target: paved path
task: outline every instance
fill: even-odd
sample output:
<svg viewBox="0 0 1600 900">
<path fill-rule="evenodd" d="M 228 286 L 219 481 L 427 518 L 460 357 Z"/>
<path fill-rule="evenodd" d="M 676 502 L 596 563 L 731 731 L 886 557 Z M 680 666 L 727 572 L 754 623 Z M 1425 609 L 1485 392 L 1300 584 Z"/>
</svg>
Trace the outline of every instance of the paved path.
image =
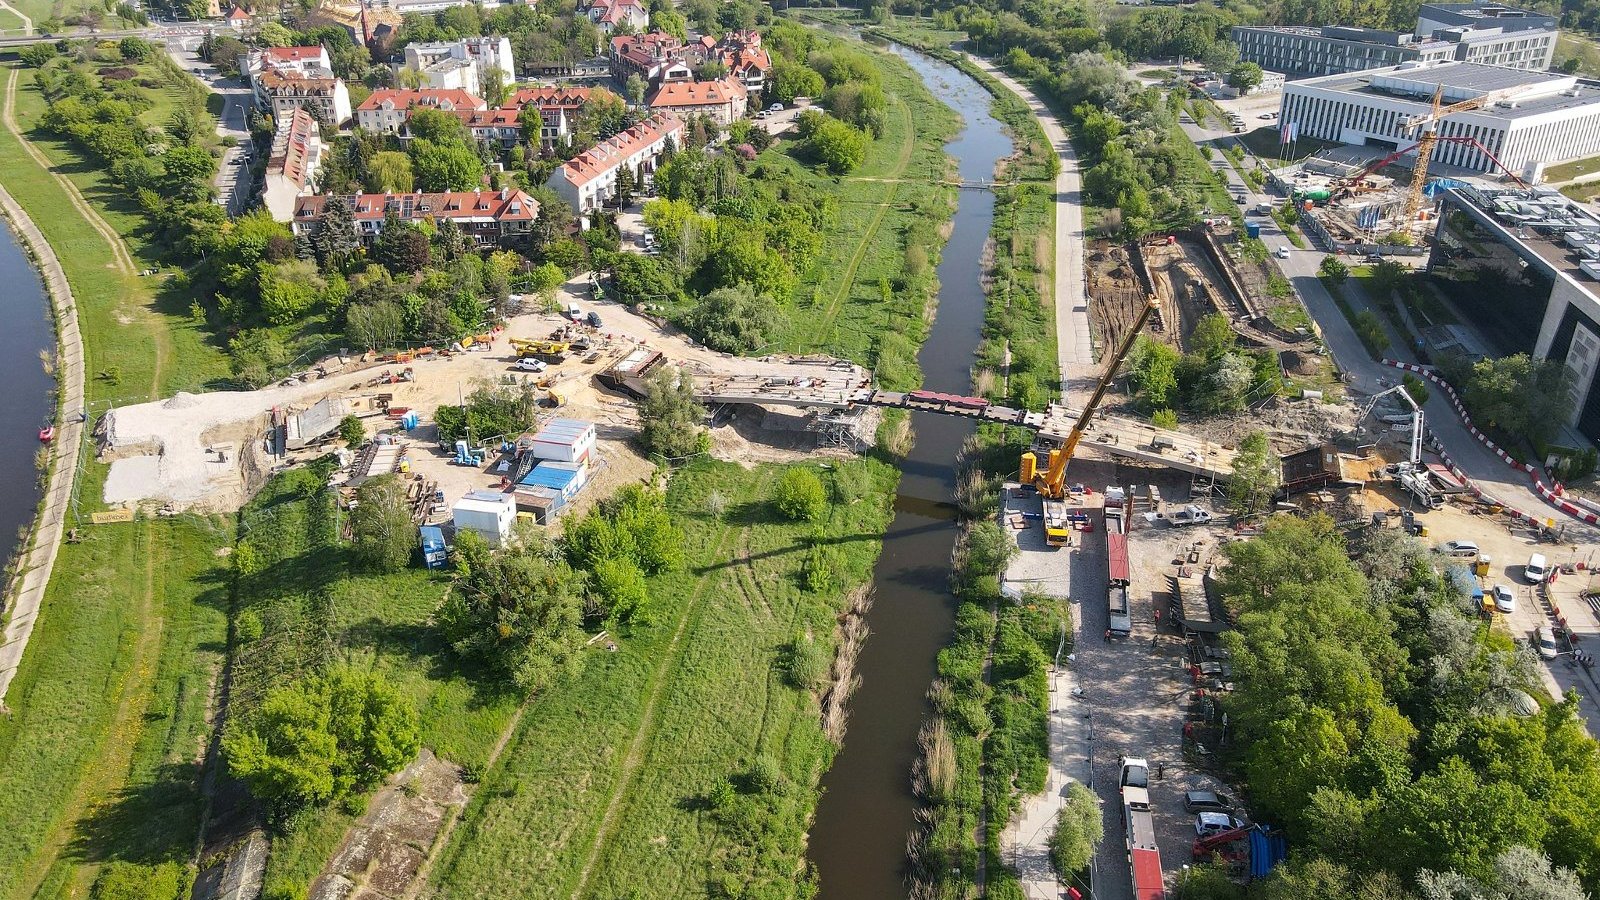
<svg viewBox="0 0 1600 900">
<path fill-rule="evenodd" d="M 34 21 L 17 8 L 0 0 L 0 9 L 15 15 L 23 24 L 23 35 L 31 35 L 34 33 Z"/>
<path fill-rule="evenodd" d="M 1081 180 L 1076 156 L 1068 135 L 1048 107 L 1030 89 L 1002 71 L 986 58 L 971 57 L 975 64 L 1004 85 L 1026 103 L 1041 124 L 1047 137 L 1056 149 L 1061 164 L 1056 183 L 1056 258 L 1054 291 L 1059 363 L 1063 385 L 1063 401 L 1070 401 L 1070 389 L 1087 392 L 1100 374 L 1095 368 L 1095 356 L 1090 329 L 1083 260 L 1085 239 L 1082 212 Z"/>
<path fill-rule="evenodd" d="M 83 426 L 75 415 L 84 405 L 84 363 L 75 302 L 64 273 L 54 253 L 25 212 L 4 189 L 0 187 L 0 205 L 18 235 L 32 251 L 51 298 L 56 321 L 58 346 L 57 369 L 61 409 L 66 412 L 53 447 L 50 473 L 44 504 L 31 539 L 21 559 L 7 608 L 8 618 L 0 638 L 0 710 L 4 709 L 4 697 L 17 670 L 38 615 L 39 608 L 50 578 L 65 524 L 77 470 L 77 454 L 83 438 Z"/>
</svg>

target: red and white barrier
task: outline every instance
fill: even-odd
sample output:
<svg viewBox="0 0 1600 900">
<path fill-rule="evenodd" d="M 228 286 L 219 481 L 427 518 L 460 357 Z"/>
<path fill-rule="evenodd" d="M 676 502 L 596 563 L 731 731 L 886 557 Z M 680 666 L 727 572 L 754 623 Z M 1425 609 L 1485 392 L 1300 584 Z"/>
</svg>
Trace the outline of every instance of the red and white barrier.
<svg viewBox="0 0 1600 900">
<path fill-rule="evenodd" d="M 1469 432 L 1506 464 L 1529 475 L 1535 493 L 1557 509 L 1573 518 L 1591 525 L 1600 525 L 1600 507 L 1581 499 L 1582 507 L 1565 497 L 1564 487 L 1551 478 L 1551 486 L 1546 486 L 1542 476 L 1547 475 L 1542 468 L 1534 464 L 1521 462 L 1491 440 L 1474 425 L 1454 387 L 1444 380 L 1430 367 L 1384 359 L 1383 364 L 1427 379 L 1443 391 Z M 1441 445 L 1440 455 L 1452 472 L 1465 481 L 1475 496 L 1504 507 L 1518 517 L 1536 525 L 1542 524 L 1544 520 L 1520 510 L 1485 494 L 1475 482 L 1457 467 L 1443 450 Z"/>
</svg>

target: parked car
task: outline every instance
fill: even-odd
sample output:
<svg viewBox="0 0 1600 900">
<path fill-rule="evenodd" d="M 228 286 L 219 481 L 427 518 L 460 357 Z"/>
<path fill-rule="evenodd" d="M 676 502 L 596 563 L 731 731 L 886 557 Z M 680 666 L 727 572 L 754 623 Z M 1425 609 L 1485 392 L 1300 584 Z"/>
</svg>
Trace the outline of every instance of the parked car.
<svg viewBox="0 0 1600 900">
<path fill-rule="evenodd" d="M 521 358 L 514 364 L 514 368 L 518 370 L 536 373 L 541 373 L 547 370 L 548 366 L 544 361 L 533 358 Z"/>
<path fill-rule="evenodd" d="M 1543 554 L 1535 553 L 1530 556 L 1524 570 L 1524 578 L 1531 584 L 1537 585 L 1543 582 L 1548 574 L 1546 559 Z"/>
<path fill-rule="evenodd" d="M 584 314 L 576 303 L 570 303 L 567 312 L 568 317 L 574 322 L 580 322 Z"/>
<path fill-rule="evenodd" d="M 767 107 L 768 112 L 778 112 L 784 110 L 784 104 L 780 102 L 776 102 Z"/>
<path fill-rule="evenodd" d="M 1184 807 L 1186 811 L 1195 813 L 1204 812 L 1218 812 L 1231 813 L 1235 807 L 1232 801 L 1227 795 L 1212 791 L 1200 790 L 1185 791 L 1184 798 Z"/>
<path fill-rule="evenodd" d="M 1498 612 L 1509 615 L 1515 613 L 1515 603 L 1514 594 L 1508 586 L 1496 584 L 1491 590 L 1494 606 Z"/>
<path fill-rule="evenodd" d="M 1291 253 L 1290 249 L 1287 245 L 1283 245 L 1278 248 L 1277 254 L 1278 258 L 1285 260 L 1289 259 Z"/>
<path fill-rule="evenodd" d="M 1475 559 L 1481 554 L 1478 546 L 1473 542 L 1465 540 L 1451 540 L 1440 545 L 1436 548 L 1438 552 L 1450 557 L 1466 559 Z"/>
<path fill-rule="evenodd" d="M 1196 815 L 1194 824 L 1196 835 L 1202 838 L 1223 832 L 1245 827 L 1245 821 L 1228 813 L 1218 812 L 1201 812 Z"/>
<path fill-rule="evenodd" d="M 1549 659 L 1555 659 L 1559 654 L 1559 649 L 1552 626 L 1544 625 L 1537 628 L 1535 634 L 1535 640 L 1537 651 L 1542 658 Z"/>
<path fill-rule="evenodd" d="M 590 311 L 586 317 L 586 321 L 589 326 L 597 329 L 602 327 L 602 320 L 598 313 L 594 311 Z"/>
<path fill-rule="evenodd" d="M 1372 264 L 1382 263 L 1384 261 L 1384 257 L 1378 253 L 1370 253 L 1365 256 L 1365 262 Z"/>
</svg>

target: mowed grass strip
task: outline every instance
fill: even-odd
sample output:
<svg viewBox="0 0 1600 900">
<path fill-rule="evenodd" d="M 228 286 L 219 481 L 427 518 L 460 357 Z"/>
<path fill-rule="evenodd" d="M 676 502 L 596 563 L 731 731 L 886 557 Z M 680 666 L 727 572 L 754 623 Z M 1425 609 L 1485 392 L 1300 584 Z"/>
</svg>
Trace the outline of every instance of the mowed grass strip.
<svg viewBox="0 0 1600 900">
<path fill-rule="evenodd" d="M 769 496 L 781 468 L 769 465 L 749 470 L 727 463 L 699 462 L 672 477 L 668 505 L 686 531 L 687 570 L 652 579 L 652 595 L 661 606 L 656 623 L 622 637 L 617 654 L 595 653 L 582 673 L 533 702 L 520 724 L 517 740 L 481 788 L 435 874 L 435 887 L 441 897 L 667 897 L 704 895 L 713 884 L 792 884 L 803 877 L 804 834 L 816 801 L 815 787 L 833 752 L 821 731 L 816 696 L 789 685 L 778 672 L 785 646 L 798 633 L 829 643 L 847 588 L 867 581 L 887 519 L 896 472 L 881 463 L 855 459 L 844 477 L 867 487 L 853 503 L 835 503 L 822 523 L 793 523 L 773 518 Z M 741 825 L 732 825 L 705 802 L 716 785 L 742 775 L 760 756 L 776 763 L 790 786 L 773 808 Z M 802 589 L 799 574 L 813 536 L 825 546 L 840 578 L 838 589 L 819 594 Z M 641 728 L 646 729 L 642 760 L 634 770 L 622 764 Z M 684 627 L 677 651 L 663 668 L 660 658 L 680 624 Z M 593 855 L 601 820 L 614 803 L 620 808 Z M 722 518 L 707 512 L 713 492 L 727 500 Z M 658 697 L 650 722 L 641 715 L 651 694 Z M 590 855 L 595 859 L 582 891 L 578 891 Z"/>
</svg>

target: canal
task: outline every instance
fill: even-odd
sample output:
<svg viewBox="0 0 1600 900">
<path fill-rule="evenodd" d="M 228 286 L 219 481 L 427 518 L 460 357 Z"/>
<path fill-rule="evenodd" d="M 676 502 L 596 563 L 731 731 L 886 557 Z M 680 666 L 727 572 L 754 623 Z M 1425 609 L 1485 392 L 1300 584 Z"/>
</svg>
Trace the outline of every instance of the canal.
<svg viewBox="0 0 1600 900">
<path fill-rule="evenodd" d="M 934 677 L 937 654 L 950 638 L 956 602 L 949 588 L 949 561 L 957 531 L 953 505 L 957 451 L 975 426 L 967 419 L 914 412 L 915 445 L 903 464 L 893 518 L 872 578 L 876 600 L 868 614 L 869 636 L 856 664 L 862 682 L 851 700 L 845 743 L 822 781 L 823 793 L 808 844 L 825 900 L 887 900 L 908 895 L 904 879 L 906 847 L 918 802 L 911 791 L 910 774 L 917 753 L 916 736 L 927 711 L 925 695 Z M 993 221 L 994 197 L 989 191 L 963 190 L 938 270 L 941 285 L 936 318 L 918 356 L 927 390 L 970 394 L 972 362 L 981 338 L 986 302 L 980 282 L 982 251 Z M 990 115 L 991 95 L 976 81 L 954 67 L 898 45 L 890 48 L 908 62 L 935 96 L 963 116 L 964 130 L 946 146 L 964 181 L 990 180 L 997 162 L 1014 149 L 1001 123 Z"/>
<path fill-rule="evenodd" d="M 0 330 L 0 377 L 8 386 L 0 395 L 0 472 L 0 546 L 8 563 L 17 549 L 19 533 L 32 522 L 41 491 L 35 459 L 40 447 L 38 431 L 52 416 L 54 379 L 46 370 L 42 354 L 54 354 L 54 336 L 49 314 L 49 304 L 41 278 L 9 227 L 0 221 L 0 314 L 7 326 Z"/>
</svg>

